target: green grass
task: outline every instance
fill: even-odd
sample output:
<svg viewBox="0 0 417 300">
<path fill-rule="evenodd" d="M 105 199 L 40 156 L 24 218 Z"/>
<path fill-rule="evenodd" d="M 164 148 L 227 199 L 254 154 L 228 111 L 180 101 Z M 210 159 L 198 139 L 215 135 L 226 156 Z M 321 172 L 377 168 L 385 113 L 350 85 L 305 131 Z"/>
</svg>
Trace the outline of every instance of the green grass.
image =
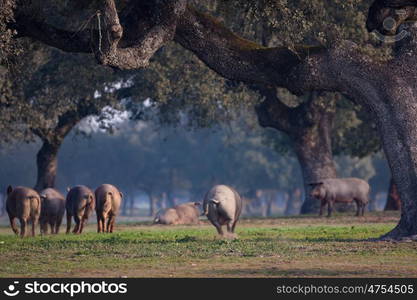
<svg viewBox="0 0 417 300">
<path fill-rule="evenodd" d="M 38 236 L 34 238 L 21 239 L 10 234 L 10 228 L 0 228 L 0 277 L 16 276 L 23 277 L 27 276 L 42 277 L 56 276 L 73 277 L 118 277 L 122 276 L 137 277 L 248 277 L 293 276 L 398 276 L 417 277 L 417 243 L 370 242 L 366 239 L 378 237 L 393 228 L 392 216 L 373 217 L 372 222 L 365 218 L 356 218 L 349 216 L 340 216 L 331 220 L 312 217 L 304 218 L 290 218 L 243 220 L 237 231 L 239 238 L 235 240 L 227 240 L 218 238 L 213 227 L 209 225 L 169 227 L 142 225 L 121 225 L 115 234 L 95 234 L 93 224 L 88 227 L 87 233 L 79 235 Z"/>
</svg>

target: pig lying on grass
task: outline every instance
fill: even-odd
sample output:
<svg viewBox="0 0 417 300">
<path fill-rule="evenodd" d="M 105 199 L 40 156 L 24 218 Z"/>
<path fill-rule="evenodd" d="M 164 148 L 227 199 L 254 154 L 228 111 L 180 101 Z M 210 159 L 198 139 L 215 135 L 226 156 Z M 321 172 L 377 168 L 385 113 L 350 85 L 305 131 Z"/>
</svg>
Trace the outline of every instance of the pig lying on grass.
<svg viewBox="0 0 417 300">
<path fill-rule="evenodd" d="M 154 223 L 159 224 L 171 225 L 190 224 L 199 224 L 199 218 L 200 214 L 198 206 L 201 204 L 197 202 L 189 202 L 187 203 L 181 204 L 174 207 L 161 210 L 158 212 L 154 220 Z"/>
</svg>

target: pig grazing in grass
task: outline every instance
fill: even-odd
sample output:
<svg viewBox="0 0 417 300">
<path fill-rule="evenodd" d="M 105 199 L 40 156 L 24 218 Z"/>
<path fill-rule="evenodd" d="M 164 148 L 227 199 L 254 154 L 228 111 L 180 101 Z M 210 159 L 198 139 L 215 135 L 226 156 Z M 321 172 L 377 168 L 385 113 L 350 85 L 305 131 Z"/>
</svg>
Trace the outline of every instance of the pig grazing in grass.
<svg viewBox="0 0 417 300">
<path fill-rule="evenodd" d="M 200 203 L 196 202 L 189 202 L 183 204 L 177 205 L 172 208 L 163 209 L 158 212 L 153 222 L 157 224 L 172 225 L 199 224 L 199 218 L 200 214 L 199 207 Z"/>
<path fill-rule="evenodd" d="M 114 228 L 115 219 L 119 212 L 120 207 L 122 200 L 123 194 L 114 186 L 110 184 L 101 184 L 95 191 L 96 204 L 97 226 L 97 232 L 108 232 L 112 233 Z"/>
<path fill-rule="evenodd" d="M 319 182 L 311 183 L 313 187 L 309 195 L 321 201 L 320 211 L 319 215 L 322 216 L 324 207 L 327 203 L 328 207 L 328 217 L 330 217 L 333 209 L 334 203 L 350 203 L 355 201 L 357 205 L 357 216 L 364 215 L 364 210 L 366 205 L 369 201 L 369 196 L 370 188 L 368 183 L 362 179 L 354 178 L 336 178 L 332 179 L 325 179 Z"/>
<path fill-rule="evenodd" d="M 95 207 L 95 200 L 94 193 L 88 187 L 81 185 L 68 189 L 68 193 L 66 199 L 67 226 L 66 234 L 70 233 L 71 224 L 71 220 L 73 216 L 76 224 L 73 230 L 73 233 L 81 234 L 84 226 Z"/>
<path fill-rule="evenodd" d="M 52 234 L 58 234 L 60 226 L 62 222 L 63 216 L 65 212 L 65 198 L 58 190 L 51 188 L 47 188 L 40 192 L 41 202 L 41 206 L 40 225 L 42 234 L 48 234 L 48 224 L 50 225 Z"/>
<path fill-rule="evenodd" d="M 205 196 L 203 204 L 204 213 L 212 224 L 215 226 L 219 234 L 223 236 L 225 235 L 222 229 L 223 224 L 227 226 L 227 237 L 235 237 L 234 230 L 242 210 L 242 200 L 237 191 L 232 188 L 225 185 L 216 185 Z"/>
<path fill-rule="evenodd" d="M 41 210 L 41 202 L 39 194 L 34 190 L 30 188 L 26 187 L 19 186 L 14 188 L 12 186 L 8 186 L 7 191 L 6 208 L 10 221 L 11 227 L 14 233 L 18 234 L 19 232 L 15 222 L 17 217 L 19 219 L 21 228 L 20 232 L 20 236 L 23 238 L 26 234 L 26 227 L 29 221 L 32 223 L 32 236 L 35 236 L 35 228 L 39 218 Z"/>
</svg>

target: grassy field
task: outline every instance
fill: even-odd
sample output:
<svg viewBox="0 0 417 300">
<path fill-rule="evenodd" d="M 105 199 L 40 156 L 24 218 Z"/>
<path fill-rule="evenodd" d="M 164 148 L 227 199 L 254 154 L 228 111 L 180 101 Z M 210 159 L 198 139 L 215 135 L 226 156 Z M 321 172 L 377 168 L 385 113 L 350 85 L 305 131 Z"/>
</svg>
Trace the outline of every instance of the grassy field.
<svg viewBox="0 0 417 300">
<path fill-rule="evenodd" d="M 237 231 L 239 238 L 235 240 L 224 240 L 216 236 L 214 227 L 206 223 L 198 226 L 182 226 L 166 227 L 140 223 L 121 224 L 114 234 L 96 234 L 94 224 L 89 225 L 85 234 L 77 235 L 38 236 L 34 238 L 21 239 L 11 234 L 11 229 L 5 226 L 0 227 L 0 277 L 7 277 L 165 277 L 359 277 L 417 277 L 417 242 L 372 242 L 367 239 L 379 237 L 394 227 L 398 219 L 398 214 L 378 213 L 359 218 L 349 215 L 338 215 L 333 218 L 304 217 L 242 220 L 238 226 Z"/>
</svg>

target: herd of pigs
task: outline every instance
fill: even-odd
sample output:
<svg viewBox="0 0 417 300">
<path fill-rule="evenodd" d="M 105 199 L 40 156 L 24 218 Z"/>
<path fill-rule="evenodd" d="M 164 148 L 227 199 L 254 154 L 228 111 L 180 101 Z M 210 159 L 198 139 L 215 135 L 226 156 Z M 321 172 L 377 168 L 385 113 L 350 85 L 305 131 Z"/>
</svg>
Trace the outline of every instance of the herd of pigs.
<svg viewBox="0 0 417 300">
<path fill-rule="evenodd" d="M 58 234 L 63 217 L 66 211 L 67 223 L 66 234 L 70 233 L 72 218 L 75 223 L 72 233 L 81 234 L 86 223 L 94 209 L 97 217 L 97 232 L 113 232 L 115 223 L 123 197 L 118 188 L 110 184 L 102 184 L 94 192 L 88 187 L 81 185 L 69 189 L 66 198 L 56 189 L 48 188 L 38 192 L 31 188 L 20 186 L 14 188 L 10 185 L 7 190 L 6 210 L 8 214 L 13 232 L 18 235 L 19 230 L 16 224 L 16 218 L 20 223 L 20 236 L 25 237 L 27 224 L 31 223 L 31 233 L 34 237 L 36 226 L 39 221 L 41 234 L 48 234 L 48 224 L 53 234 Z M 190 224 L 199 224 L 200 215 L 206 216 L 216 229 L 219 235 L 231 238 L 235 237 L 235 227 L 242 211 L 242 199 L 236 190 L 226 185 L 216 185 L 207 192 L 203 200 L 202 215 L 200 211 L 200 202 L 190 202 L 174 206 L 174 207 L 160 210 L 155 217 L 154 223 L 167 225 Z M 311 183 L 312 187 L 310 192 L 310 196 L 320 200 L 320 217 L 323 213 L 324 206 L 328 205 L 328 217 L 332 214 L 334 203 L 340 202 L 345 203 L 355 202 L 357 206 L 357 216 L 363 215 L 365 207 L 369 200 L 369 186 L 366 181 L 356 178 L 340 178 L 336 179 L 325 179 L 319 182 Z M 222 231 L 225 224 L 228 231 Z"/>
</svg>

